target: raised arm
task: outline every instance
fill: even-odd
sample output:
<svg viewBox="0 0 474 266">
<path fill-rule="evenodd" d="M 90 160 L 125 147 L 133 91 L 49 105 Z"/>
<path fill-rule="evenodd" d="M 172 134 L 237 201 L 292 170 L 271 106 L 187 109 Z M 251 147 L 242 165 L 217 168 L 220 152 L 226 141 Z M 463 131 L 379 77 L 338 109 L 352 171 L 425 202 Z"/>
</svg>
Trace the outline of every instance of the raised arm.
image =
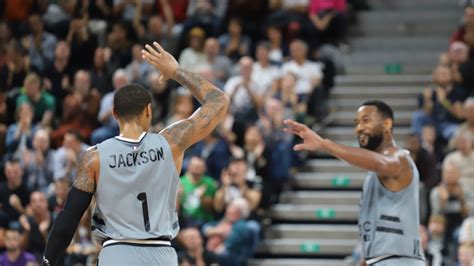
<svg viewBox="0 0 474 266">
<path fill-rule="evenodd" d="M 332 155 L 349 163 L 357 167 L 367 170 L 376 172 L 381 179 L 388 178 L 396 179 L 401 183 L 401 187 L 405 187 L 405 185 L 411 181 L 411 171 L 407 157 L 408 155 L 403 151 L 395 148 L 384 154 L 382 154 L 361 148 L 352 147 L 336 143 L 328 139 L 324 139 L 304 125 L 287 119 L 284 123 L 288 126 L 285 131 L 296 135 L 303 139 L 303 143 L 295 145 L 294 150 L 307 150 L 311 151 L 322 150 L 326 151 Z"/>
<path fill-rule="evenodd" d="M 96 182 L 99 172 L 99 160 L 97 148 L 93 147 L 84 153 L 78 166 L 78 175 L 68 195 L 64 208 L 59 214 L 55 221 L 47 241 L 44 253 L 42 265 L 55 265 L 70 243 L 73 237 L 82 216 L 89 206 L 96 188 Z"/>
<path fill-rule="evenodd" d="M 182 159 L 185 150 L 192 145 L 201 140 L 211 133 L 221 120 L 225 117 L 229 104 L 229 99 L 224 92 L 197 74 L 181 69 L 174 57 L 164 50 L 159 44 L 155 42 L 153 47 L 146 44 L 146 50 L 142 50 L 143 57 L 159 71 L 161 75 L 160 80 L 162 81 L 171 78 L 175 80 L 190 90 L 194 96 L 202 105 L 199 109 L 194 112 L 189 118 L 179 121 L 167 127 L 160 132 L 169 142 L 173 151 L 173 154 L 176 160 Z M 179 161 L 177 167 L 180 168 Z"/>
</svg>

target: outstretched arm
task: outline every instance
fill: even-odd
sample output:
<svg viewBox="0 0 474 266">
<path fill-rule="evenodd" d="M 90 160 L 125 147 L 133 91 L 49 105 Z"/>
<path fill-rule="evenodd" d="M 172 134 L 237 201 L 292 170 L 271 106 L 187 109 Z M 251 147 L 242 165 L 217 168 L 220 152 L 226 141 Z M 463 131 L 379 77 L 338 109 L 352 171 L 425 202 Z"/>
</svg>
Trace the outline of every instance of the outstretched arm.
<svg viewBox="0 0 474 266">
<path fill-rule="evenodd" d="M 44 253 L 42 265 L 55 265 L 70 243 L 72 239 L 83 214 L 89 206 L 96 188 L 96 178 L 98 175 L 99 164 L 98 153 L 96 146 L 86 151 L 82 157 L 78 167 L 78 175 L 68 195 L 64 208 L 57 217 L 50 233 L 48 239 Z"/>
<path fill-rule="evenodd" d="M 295 145 L 294 149 L 298 151 L 301 150 L 307 150 L 311 151 L 322 150 L 326 151 L 332 155 L 353 165 L 370 171 L 373 171 L 384 177 L 398 177 L 403 168 L 402 165 L 407 163 L 405 156 L 400 152 L 396 152 L 393 154 L 381 154 L 365 149 L 348 146 L 336 143 L 328 139 L 324 139 L 316 133 L 304 125 L 291 120 L 285 120 L 285 124 L 288 126 L 285 131 L 296 135 L 303 139 L 303 143 Z"/>
<path fill-rule="evenodd" d="M 158 44 L 155 41 L 154 46 L 146 45 L 146 50 L 142 50 L 143 57 L 159 71 L 161 75 L 160 80 L 173 79 L 189 89 L 197 100 L 203 105 L 188 118 L 177 122 L 169 126 L 160 132 L 168 141 L 172 147 L 175 159 L 179 160 L 188 147 L 201 140 L 214 130 L 217 125 L 225 116 L 229 104 L 229 100 L 226 94 L 221 90 L 197 74 L 181 69 L 175 59 Z M 176 168 L 181 169 L 180 164 Z"/>
</svg>

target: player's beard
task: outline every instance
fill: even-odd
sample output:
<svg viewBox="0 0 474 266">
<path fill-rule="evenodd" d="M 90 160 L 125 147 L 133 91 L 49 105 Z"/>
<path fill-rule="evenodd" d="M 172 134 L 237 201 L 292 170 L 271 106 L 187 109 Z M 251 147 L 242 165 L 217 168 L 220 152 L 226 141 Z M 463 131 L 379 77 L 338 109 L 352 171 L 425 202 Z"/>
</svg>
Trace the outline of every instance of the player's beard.
<svg viewBox="0 0 474 266">
<path fill-rule="evenodd" d="M 381 131 L 377 131 L 379 132 L 374 132 L 374 133 L 368 136 L 367 144 L 365 145 L 363 145 L 359 140 L 359 146 L 362 148 L 368 149 L 369 150 L 374 151 L 379 147 L 383 140 L 383 132 Z"/>
</svg>

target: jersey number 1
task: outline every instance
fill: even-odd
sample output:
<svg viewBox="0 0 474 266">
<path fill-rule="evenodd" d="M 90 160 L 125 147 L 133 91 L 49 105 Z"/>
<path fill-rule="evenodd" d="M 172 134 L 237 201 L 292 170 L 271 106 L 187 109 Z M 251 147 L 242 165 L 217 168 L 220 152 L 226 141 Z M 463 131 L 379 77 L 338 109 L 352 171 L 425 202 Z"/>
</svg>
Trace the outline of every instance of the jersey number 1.
<svg viewBox="0 0 474 266">
<path fill-rule="evenodd" d="M 143 217 L 144 221 L 145 231 L 150 231 L 150 224 L 149 217 L 147 200 L 147 196 L 145 192 L 144 192 L 137 194 L 137 199 L 142 202 L 142 207 Z"/>
</svg>

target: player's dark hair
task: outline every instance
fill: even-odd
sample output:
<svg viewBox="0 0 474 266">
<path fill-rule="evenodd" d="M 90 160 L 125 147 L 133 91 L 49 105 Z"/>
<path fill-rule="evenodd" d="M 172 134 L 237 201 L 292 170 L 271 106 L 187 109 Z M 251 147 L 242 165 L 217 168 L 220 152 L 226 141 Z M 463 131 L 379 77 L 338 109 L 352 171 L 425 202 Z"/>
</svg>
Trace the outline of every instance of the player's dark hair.
<svg viewBox="0 0 474 266">
<path fill-rule="evenodd" d="M 113 108 L 116 114 L 119 118 L 127 120 L 139 116 L 143 112 L 147 105 L 151 103 L 151 95 L 145 88 L 138 84 L 134 83 L 130 83 L 118 89 L 114 96 Z"/>
<path fill-rule="evenodd" d="M 390 118 L 393 122 L 394 120 L 394 116 L 392 108 L 384 102 L 379 100 L 367 100 L 369 101 L 365 101 L 361 106 L 374 106 L 376 107 L 378 112 L 381 114 L 384 119 L 386 118 Z"/>
</svg>

